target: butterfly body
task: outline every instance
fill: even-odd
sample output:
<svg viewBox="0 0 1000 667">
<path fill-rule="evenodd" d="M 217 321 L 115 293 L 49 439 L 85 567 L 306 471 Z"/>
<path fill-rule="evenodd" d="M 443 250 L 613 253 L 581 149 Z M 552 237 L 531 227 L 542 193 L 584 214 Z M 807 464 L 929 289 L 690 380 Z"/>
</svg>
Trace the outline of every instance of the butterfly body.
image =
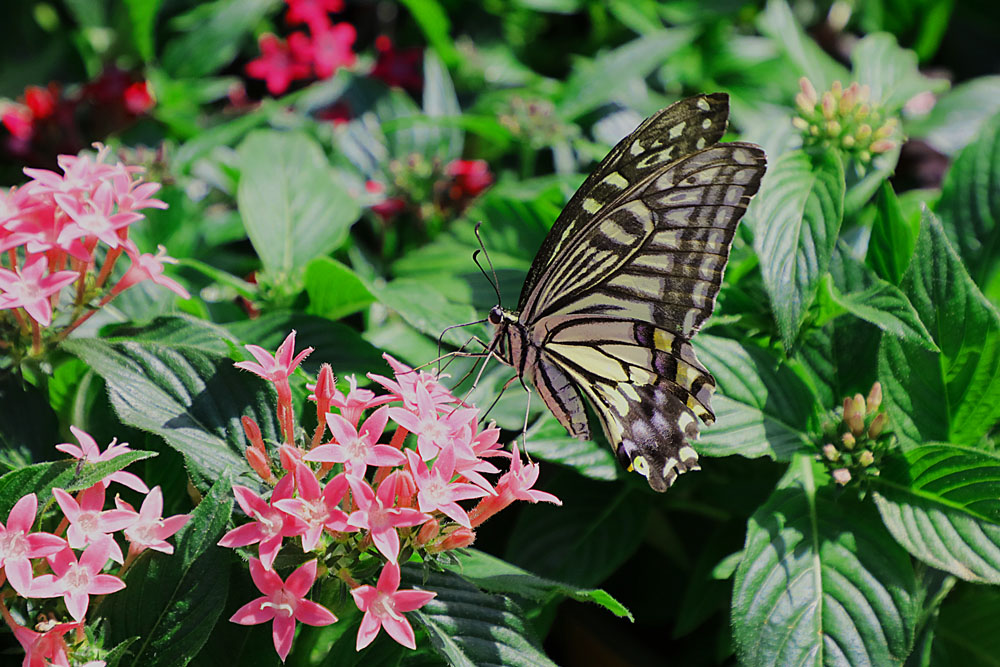
<svg viewBox="0 0 1000 667">
<path fill-rule="evenodd" d="M 757 145 L 737 142 L 717 144 L 725 130 L 728 114 L 728 96 L 716 93 L 680 101 L 648 119 L 610 152 L 571 200 L 554 225 L 532 265 L 515 311 L 494 307 L 488 320 L 496 327 L 493 352 L 534 386 L 545 403 L 573 437 L 591 437 L 583 400 L 592 404 L 607 438 L 623 465 L 644 475 L 654 490 L 665 491 L 683 471 L 698 469 L 698 455 L 689 443 L 698 436 L 698 419 L 712 424 L 711 398 L 716 382 L 697 359 L 690 340 L 713 310 L 733 236 L 751 196 L 756 193 L 765 168 L 765 155 Z"/>
</svg>

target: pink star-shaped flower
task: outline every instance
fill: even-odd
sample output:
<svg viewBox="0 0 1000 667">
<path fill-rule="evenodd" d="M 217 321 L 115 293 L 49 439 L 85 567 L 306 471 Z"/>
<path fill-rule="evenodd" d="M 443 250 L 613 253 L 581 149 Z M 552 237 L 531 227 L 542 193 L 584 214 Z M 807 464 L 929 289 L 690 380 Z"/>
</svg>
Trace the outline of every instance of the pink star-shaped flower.
<svg viewBox="0 0 1000 667">
<path fill-rule="evenodd" d="M 357 380 L 355 376 L 351 375 L 346 378 L 349 384 L 350 388 L 346 395 L 333 387 L 330 405 L 340 408 L 340 414 L 353 425 L 357 425 L 362 415 L 365 410 L 385 404 L 393 400 L 391 396 L 383 395 L 379 396 L 370 390 L 357 387 Z"/>
<path fill-rule="evenodd" d="M 326 26 L 319 30 L 314 29 L 312 44 L 313 66 L 318 77 L 322 79 L 331 77 L 339 68 L 352 66 L 357 58 L 351 48 L 356 38 L 356 29 L 350 23 L 340 23 Z"/>
<path fill-rule="evenodd" d="M 251 77 L 265 80 L 268 91 L 273 95 L 279 95 L 285 92 L 293 81 L 309 77 L 311 73 L 309 39 L 304 33 L 296 32 L 289 36 L 287 43 L 273 34 L 266 33 L 259 36 L 259 47 L 262 55 L 246 64 L 246 72 Z"/>
<path fill-rule="evenodd" d="M 49 665 L 56 667 L 69 667 L 68 648 L 64 636 L 66 632 L 80 628 L 81 624 L 77 622 L 71 623 L 59 623 L 42 633 L 18 624 L 5 613 L 5 618 L 12 629 L 15 637 L 21 645 L 26 654 L 21 667 L 45 667 Z"/>
<path fill-rule="evenodd" d="M 398 361 L 386 353 L 382 356 L 393 369 L 396 380 L 391 380 L 386 377 L 369 373 L 369 378 L 387 388 L 397 399 L 402 400 L 406 407 L 414 410 L 417 406 L 417 388 L 422 387 L 427 390 L 433 404 L 441 406 L 452 405 L 460 402 L 452 395 L 450 390 L 439 382 L 435 374 L 415 370 Z"/>
<path fill-rule="evenodd" d="M 308 24 L 311 29 L 315 30 L 314 26 L 326 26 L 329 22 L 328 13 L 341 12 L 344 8 L 343 0 L 287 0 L 288 8 L 284 18 L 289 24 L 304 23 Z"/>
<path fill-rule="evenodd" d="M 294 357 L 294 352 L 296 332 L 292 330 L 273 355 L 260 346 L 251 344 L 245 345 L 246 350 L 256 359 L 257 363 L 247 361 L 235 363 L 235 367 L 246 370 L 274 383 L 285 383 L 298 366 L 315 348 L 309 346 Z"/>
<path fill-rule="evenodd" d="M 89 544 L 108 543 L 110 559 L 123 564 L 124 560 L 120 547 L 109 534 L 126 528 L 135 521 L 135 513 L 122 510 L 103 510 L 105 499 L 105 489 L 100 483 L 79 493 L 78 500 L 62 489 L 53 488 L 52 493 L 70 524 L 67 533 L 68 545 L 74 549 L 81 549 Z"/>
<path fill-rule="evenodd" d="M 247 487 L 237 485 L 233 487 L 234 494 L 239 505 L 254 521 L 231 530 L 218 542 L 220 546 L 234 548 L 259 543 L 258 549 L 264 568 L 270 570 L 284 538 L 304 534 L 308 527 L 305 522 L 280 510 L 272 504 L 277 501 L 292 497 L 294 490 L 294 475 L 285 475 L 272 490 L 271 505 Z"/>
<path fill-rule="evenodd" d="M 552 493 L 531 489 L 538 477 L 539 467 L 537 463 L 526 466 L 522 464 L 517 444 L 515 442 L 509 471 L 502 476 L 495 487 L 496 495 L 485 497 L 470 513 L 471 526 L 476 527 L 517 500 L 522 500 L 534 503 L 541 502 L 549 502 L 559 505 L 563 503 Z"/>
<path fill-rule="evenodd" d="M 132 451 L 127 442 L 118 443 L 115 437 L 105 451 L 101 452 L 94 438 L 84 431 L 74 426 L 70 426 L 70 430 L 81 446 L 68 443 L 56 445 L 56 449 L 78 459 L 82 459 L 90 463 L 94 463 L 111 460 L 128 452 Z M 149 489 L 142 479 L 135 474 L 123 471 L 117 471 L 104 478 L 100 483 L 106 488 L 113 482 L 117 482 L 140 493 L 148 493 Z"/>
<path fill-rule="evenodd" d="M 30 317 L 43 326 L 51 324 L 52 312 L 51 297 L 78 278 L 79 274 L 73 271 L 58 271 L 48 276 L 48 258 L 42 254 L 30 257 L 16 272 L 0 267 L 0 309 L 10 309 L 23 307 Z"/>
<path fill-rule="evenodd" d="M 478 410 L 470 408 L 461 408 L 450 410 L 445 414 L 439 414 L 438 408 L 425 386 L 417 385 L 415 389 L 416 410 L 396 407 L 389 408 L 389 417 L 408 430 L 418 435 L 417 449 L 424 461 L 436 457 L 441 449 L 449 446 L 454 434 L 465 425 L 477 418 Z"/>
<path fill-rule="evenodd" d="M 389 562 L 383 568 L 376 586 L 364 585 L 355 588 L 351 592 L 357 606 L 364 614 L 357 636 L 356 647 L 358 651 L 370 644 L 382 628 L 398 643 L 413 650 L 416 646 L 413 629 L 403 613 L 416 610 L 428 603 L 437 594 L 431 591 L 407 590 L 398 590 L 400 582 L 400 567 L 394 562 Z"/>
<path fill-rule="evenodd" d="M 471 527 L 467 512 L 456 501 L 487 496 L 487 491 L 473 484 L 452 481 L 455 474 L 455 457 L 452 448 L 444 448 L 433 466 L 433 470 L 429 470 L 426 464 L 415 451 L 408 449 L 406 454 L 417 488 L 418 509 L 425 512 L 439 511 L 458 523 L 466 527 Z"/>
<path fill-rule="evenodd" d="M 130 555 L 136 555 L 148 548 L 168 554 L 172 554 L 175 548 L 165 540 L 183 527 L 191 518 L 190 514 L 175 515 L 167 518 L 162 518 L 163 500 L 160 486 L 155 486 L 143 501 L 138 514 L 130 504 L 116 497 L 115 502 L 119 510 L 126 511 L 133 515 L 133 522 L 125 528 L 124 533 L 130 544 Z"/>
<path fill-rule="evenodd" d="M 114 200 L 110 183 L 102 182 L 91 197 L 85 199 L 65 194 L 54 194 L 55 201 L 71 221 L 62 228 L 58 238 L 58 244 L 63 245 L 77 238 L 97 238 L 112 248 L 117 248 L 123 241 L 118 231 L 138 220 L 142 219 L 142 215 L 134 212 L 114 212 Z"/>
<path fill-rule="evenodd" d="M 369 531 L 373 542 L 379 552 L 389 560 L 394 562 L 398 556 L 400 545 L 397 527 L 411 527 L 422 523 L 431 517 L 413 508 L 398 508 L 393 506 L 395 498 L 395 483 L 388 483 L 386 479 L 379 487 L 377 496 L 365 480 L 348 475 L 348 481 L 358 510 L 352 513 L 347 521 L 349 525 Z"/>
<path fill-rule="evenodd" d="M 88 546 L 78 561 L 73 551 L 69 547 L 47 558 L 54 574 L 39 575 L 32 584 L 32 597 L 63 597 L 68 611 L 75 621 L 82 621 L 88 608 L 90 595 L 104 595 L 116 592 L 125 588 L 125 584 L 117 577 L 101 573 L 109 558 L 111 546 L 108 541 L 100 541 Z"/>
<path fill-rule="evenodd" d="M 10 512 L 5 526 L 0 522 L 0 564 L 7 579 L 17 593 L 23 597 L 29 597 L 32 581 L 33 570 L 29 559 L 50 556 L 66 547 L 66 540 L 49 533 L 31 533 L 37 511 L 37 496 L 33 493 L 29 493 L 18 500 Z"/>
<path fill-rule="evenodd" d="M 347 473 L 357 477 L 364 477 L 369 465 L 382 467 L 402 465 L 406 460 L 399 450 L 391 446 L 377 443 L 383 432 L 388 421 L 388 409 L 384 407 L 378 409 L 364 422 L 359 431 L 346 419 L 340 415 L 329 413 L 325 417 L 336 444 L 319 445 L 304 456 L 307 461 L 344 463 Z"/>
<path fill-rule="evenodd" d="M 299 498 L 286 498 L 273 502 L 277 508 L 302 520 L 308 527 L 302 537 L 303 550 L 307 552 L 315 549 L 324 530 L 339 532 L 351 532 L 357 529 L 347 525 L 348 514 L 338 507 L 348 488 L 348 483 L 345 473 L 338 474 L 322 488 L 314 473 L 307 465 L 300 463 L 296 468 L 296 483 Z"/>
<path fill-rule="evenodd" d="M 116 295 L 138 283 L 148 280 L 156 284 L 167 288 L 185 299 L 189 299 L 190 295 L 184 287 L 174 280 L 164 275 L 164 264 L 177 264 L 177 260 L 165 254 L 166 250 L 164 246 L 159 245 L 157 254 L 141 253 L 131 240 L 126 240 L 123 245 L 131 261 L 130 267 L 112 289 L 112 295 Z"/>
<path fill-rule="evenodd" d="M 244 605 L 230 618 L 231 622 L 244 625 L 252 625 L 273 621 L 272 635 L 275 648 L 283 663 L 291 649 L 296 621 L 313 626 L 322 626 L 334 623 L 338 620 L 330 611 L 318 604 L 304 598 L 316 579 L 317 561 L 312 560 L 299 567 L 284 582 L 274 570 L 266 569 L 257 559 L 249 558 L 249 571 L 256 586 L 264 595 Z"/>
</svg>

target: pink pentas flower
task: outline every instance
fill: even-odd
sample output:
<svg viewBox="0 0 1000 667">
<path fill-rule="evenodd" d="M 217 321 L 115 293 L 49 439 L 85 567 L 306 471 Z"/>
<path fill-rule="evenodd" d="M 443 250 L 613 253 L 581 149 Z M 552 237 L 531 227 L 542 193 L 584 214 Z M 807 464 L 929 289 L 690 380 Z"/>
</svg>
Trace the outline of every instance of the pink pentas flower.
<svg viewBox="0 0 1000 667">
<path fill-rule="evenodd" d="M 10 226 L 11 231 L 19 235 L 19 243 L 23 244 L 28 255 L 36 255 L 53 251 L 65 252 L 82 262 L 90 262 L 91 253 L 78 237 L 63 243 L 59 243 L 59 236 L 67 219 L 53 201 L 22 213 Z"/>
<path fill-rule="evenodd" d="M 312 560 L 299 567 L 284 582 L 277 573 L 265 567 L 257 559 L 249 558 L 249 569 L 252 579 L 257 587 L 264 595 L 244 605 L 230 618 L 231 622 L 243 625 L 252 625 L 273 621 L 272 637 L 276 650 L 283 663 L 290 651 L 295 631 L 296 621 L 313 626 L 325 626 L 338 620 L 327 608 L 304 598 L 316 579 L 318 561 Z"/>
<path fill-rule="evenodd" d="M 174 546 L 165 541 L 182 528 L 191 518 L 190 514 L 175 515 L 170 517 L 162 518 L 163 500 L 161 488 L 156 485 L 145 498 L 137 514 L 131 505 L 116 496 L 115 503 L 119 510 L 126 511 L 133 515 L 133 520 L 123 531 L 130 544 L 130 557 L 147 549 L 151 549 L 172 555 Z"/>
<path fill-rule="evenodd" d="M 33 572 L 31 563 L 29 559 L 50 556 L 66 547 L 66 540 L 49 533 L 39 532 L 31 533 L 37 511 L 37 496 L 33 493 L 29 493 L 18 500 L 10 511 L 6 525 L 0 522 L 0 564 L 7 579 L 17 593 L 23 597 L 29 597 Z"/>
<path fill-rule="evenodd" d="M 441 406 L 452 405 L 460 402 L 452 394 L 450 390 L 439 382 L 435 374 L 422 371 L 417 371 L 403 364 L 387 354 L 382 355 L 393 369 L 396 380 L 391 380 L 385 377 L 369 373 L 368 377 L 388 389 L 397 399 L 402 400 L 405 406 L 412 409 L 417 408 L 417 388 L 422 387 L 427 391 L 433 404 Z"/>
<path fill-rule="evenodd" d="M 379 396 L 370 390 L 357 387 L 357 378 L 352 375 L 346 378 L 349 384 L 350 388 L 346 395 L 335 388 L 329 404 L 340 409 L 340 414 L 353 425 L 357 425 L 363 412 L 368 409 L 387 403 L 393 400 L 392 396 L 383 395 Z"/>
<path fill-rule="evenodd" d="M 453 480 L 455 473 L 455 457 L 452 448 L 444 448 L 433 465 L 433 469 L 429 470 L 426 464 L 414 450 L 407 450 L 407 458 L 417 489 L 418 507 L 420 511 L 428 513 L 439 511 L 463 526 L 471 527 L 467 512 L 459 505 L 458 501 L 486 496 L 488 492 L 478 486 Z"/>
<path fill-rule="evenodd" d="M 346 471 L 353 476 L 362 477 L 366 474 L 368 465 L 381 467 L 402 465 L 406 460 L 399 450 L 391 446 L 378 443 L 388 421 L 388 407 L 381 407 L 366 419 L 360 429 L 356 429 L 348 420 L 339 415 L 330 413 L 326 415 L 326 420 L 336 443 L 318 446 L 305 455 L 305 460 L 317 462 L 344 463 Z"/>
<path fill-rule="evenodd" d="M 312 31 L 330 24 L 328 14 L 342 11 L 344 7 L 344 0 L 286 0 L 288 7 L 285 17 L 286 21 L 290 24 L 304 23 L 309 25 Z"/>
<path fill-rule="evenodd" d="M 409 622 L 402 614 L 421 608 L 437 594 L 430 591 L 410 590 L 399 590 L 400 578 L 400 566 L 394 562 L 389 562 L 383 567 L 376 586 L 364 585 L 354 588 L 351 592 L 357 606 L 364 614 L 357 636 L 356 649 L 359 651 L 371 643 L 382 628 L 398 643 L 410 649 L 416 649 L 414 632 Z"/>
<path fill-rule="evenodd" d="M 51 325 L 52 313 L 51 298 L 63 288 L 76 280 L 79 276 L 75 271 L 58 271 L 48 275 L 48 258 L 42 255 L 31 256 L 16 272 L 0 267 L 0 309 L 23 308 L 31 318 L 43 326 Z"/>
<path fill-rule="evenodd" d="M 103 181 L 89 198 L 80 198 L 64 194 L 55 194 L 54 199 L 71 221 L 63 227 L 57 240 L 61 245 L 78 238 L 97 238 L 112 248 L 116 248 L 124 241 L 119 231 L 136 221 L 142 219 L 142 215 L 131 211 L 115 212 L 115 204 L 110 183 Z"/>
<path fill-rule="evenodd" d="M 378 551 L 390 561 L 395 561 L 399 554 L 400 544 L 397 528 L 417 526 L 431 517 L 415 509 L 394 507 L 395 493 L 395 483 L 390 484 L 385 481 L 380 485 L 377 494 L 371 488 L 366 481 L 349 475 L 348 480 L 354 500 L 359 509 L 349 515 L 348 524 L 357 528 L 368 530 L 372 540 Z"/>
<path fill-rule="evenodd" d="M 314 28 L 312 47 L 313 66 L 318 77 L 322 79 L 329 78 L 341 67 L 350 67 L 355 63 L 356 57 L 351 48 L 356 38 L 356 29 L 350 23 L 341 23 L 325 26 L 318 30 Z"/>
<path fill-rule="evenodd" d="M 68 646 L 64 638 L 66 632 L 82 627 L 81 623 L 77 622 L 56 624 L 44 632 L 37 632 L 29 628 L 18 624 L 11 619 L 7 619 L 8 624 L 12 627 L 14 636 L 21 645 L 26 654 L 21 667 L 69 667 Z"/>
<path fill-rule="evenodd" d="M 176 264 L 177 260 L 165 254 L 166 250 L 164 246 L 159 245 L 157 254 L 140 253 L 132 241 L 125 241 L 123 245 L 131 261 L 131 265 L 124 275 L 112 288 L 111 294 L 116 295 L 140 282 L 148 280 L 158 285 L 165 287 L 185 299 L 189 299 L 190 295 L 184 287 L 174 280 L 164 275 L 164 264 Z"/>
<path fill-rule="evenodd" d="M 161 184 L 153 182 L 143 182 L 139 180 L 133 180 L 132 175 L 135 169 L 121 165 L 110 179 L 113 197 L 120 211 L 133 211 L 148 208 L 167 209 L 168 205 L 161 200 L 152 198 L 153 194 L 160 190 Z"/>
<path fill-rule="evenodd" d="M 101 573 L 109 558 L 111 546 L 107 540 L 90 544 L 78 560 L 73 551 L 68 548 L 48 557 L 49 564 L 55 574 L 43 574 L 36 578 L 32 585 L 32 597 L 62 597 L 71 616 L 77 621 L 82 621 L 88 608 L 90 595 L 104 595 L 116 592 L 126 587 L 119 577 Z"/>
<path fill-rule="evenodd" d="M 308 38 L 304 33 L 297 32 L 290 35 L 287 43 L 271 33 L 262 34 L 259 39 L 259 47 L 262 55 L 246 64 L 246 72 L 251 77 L 265 80 L 268 91 L 273 95 L 279 95 L 285 92 L 293 81 L 308 78 L 311 73 L 310 63 L 311 51 Z"/>
<path fill-rule="evenodd" d="M 295 472 L 298 498 L 287 498 L 274 501 L 275 507 L 302 520 L 309 527 L 302 535 L 303 550 L 307 552 L 315 549 L 324 530 L 335 532 L 350 532 L 357 529 L 347 525 L 348 514 L 338 506 L 349 488 L 345 473 L 338 474 L 322 488 L 313 471 L 307 465 L 299 463 Z"/>
<path fill-rule="evenodd" d="M 558 505 L 562 504 L 558 498 L 550 493 L 538 490 L 532 488 L 539 477 L 539 466 L 536 462 L 523 466 L 517 444 L 515 441 L 509 471 L 502 476 L 497 484 L 497 493 L 510 493 L 517 499 L 533 503 L 542 502 L 549 502 Z"/>
<path fill-rule="evenodd" d="M 264 569 L 270 569 L 281 547 L 283 538 L 304 534 L 308 528 L 307 524 L 299 518 L 285 513 L 272 504 L 277 501 L 292 497 L 294 492 L 294 475 L 285 475 L 272 490 L 271 505 L 247 487 L 236 485 L 233 489 L 236 500 L 245 513 L 254 520 L 230 531 L 218 542 L 220 546 L 234 548 L 259 543 L 258 549 Z"/>
<path fill-rule="evenodd" d="M 70 431 L 80 444 L 79 446 L 69 443 L 56 444 L 56 449 L 70 455 L 75 458 L 84 460 L 89 463 L 94 463 L 112 460 L 117 457 L 132 451 L 127 442 L 118 443 L 115 437 L 105 451 L 101 452 L 94 438 L 84 431 L 74 426 L 70 426 Z M 102 480 L 100 484 L 107 488 L 113 481 L 139 492 L 144 494 L 149 492 L 149 488 L 137 475 L 124 471 L 116 471 Z"/>
<path fill-rule="evenodd" d="M 66 534 L 70 548 L 81 549 L 87 545 L 104 542 L 108 543 L 110 558 L 119 563 L 123 563 L 124 559 L 120 548 L 110 534 L 116 531 L 122 530 L 131 525 L 136 519 L 134 512 L 119 510 L 103 510 L 105 499 L 105 489 L 100 483 L 79 493 L 78 500 L 62 489 L 56 488 L 52 490 L 53 495 L 70 524 Z"/>
<path fill-rule="evenodd" d="M 89 154 L 78 155 L 58 155 L 57 161 L 64 174 L 59 174 L 50 170 L 31 168 L 24 168 L 24 173 L 32 179 L 37 192 L 55 194 L 89 194 L 106 178 L 111 176 L 117 167 L 104 163 L 111 148 L 97 142 L 94 146 L 97 150 L 96 158 L 91 158 Z"/>
<path fill-rule="evenodd" d="M 417 385 L 415 389 L 416 405 L 415 410 L 396 407 L 389 408 L 389 417 L 411 432 L 418 435 L 417 448 L 422 458 L 427 461 L 438 455 L 442 448 L 449 447 L 455 433 L 478 417 L 478 410 L 471 408 L 450 409 L 444 415 L 438 412 L 438 404 L 434 402 L 429 391 L 422 385 Z"/>
<path fill-rule="evenodd" d="M 249 344 L 244 346 L 257 361 L 257 363 L 246 361 L 233 364 L 238 368 L 254 373 L 265 379 L 275 383 L 285 383 L 298 366 L 315 348 L 309 347 L 294 356 L 296 331 L 292 330 L 279 347 L 274 355 L 258 345 Z"/>
</svg>

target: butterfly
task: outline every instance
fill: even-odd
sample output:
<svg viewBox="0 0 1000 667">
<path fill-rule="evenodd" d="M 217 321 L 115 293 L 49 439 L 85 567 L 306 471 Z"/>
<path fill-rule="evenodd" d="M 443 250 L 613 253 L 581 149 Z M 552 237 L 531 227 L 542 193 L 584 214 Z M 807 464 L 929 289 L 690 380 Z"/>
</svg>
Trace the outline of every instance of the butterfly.
<svg viewBox="0 0 1000 667">
<path fill-rule="evenodd" d="M 718 93 L 686 98 L 656 113 L 615 146 L 573 196 L 548 233 L 528 272 L 516 310 L 493 307 L 487 319 L 496 328 L 489 350 L 531 384 L 570 435 L 586 440 L 591 436 L 584 401 L 590 402 L 620 463 L 646 477 L 651 488 L 662 493 L 684 472 L 699 469 L 697 453 L 689 443 L 699 435 L 698 419 L 710 425 L 714 420 L 711 402 L 716 380 L 697 358 L 690 340 L 713 311 L 735 231 L 766 170 L 766 155 L 760 146 L 743 142 L 719 143 L 728 123 L 729 95 Z"/>
</svg>

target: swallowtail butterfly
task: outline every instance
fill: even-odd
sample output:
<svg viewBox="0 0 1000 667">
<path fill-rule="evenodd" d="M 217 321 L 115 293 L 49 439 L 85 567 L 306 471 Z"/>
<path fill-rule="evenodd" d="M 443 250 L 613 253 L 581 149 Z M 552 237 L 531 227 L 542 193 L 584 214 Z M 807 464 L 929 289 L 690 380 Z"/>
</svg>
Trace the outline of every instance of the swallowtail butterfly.
<svg viewBox="0 0 1000 667">
<path fill-rule="evenodd" d="M 698 456 L 690 443 L 699 433 L 698 418 L 710 425 L 715 418 L 710 404 L 716 381 L 698 360 L 690 341 L 713 310 L 735 231 L 765 172 L 766 155 L 759 146 L 744 142 L 718 143 L 728 125 L 728 94 L 718 93 L 684 99 L 656 113 L 616 145 L 577 191 L 554 224 L 530 268 L 515 311 L 494 307 L 488 317 L 496 329 L 490 350 L 536 388 L 542 399 L 571 435 L 585 440 L 591 436 L 583 397 L 594 407 L 608 440 L 622 465 L 645 476 L 653 490 L 664 492 L 682 472 L 699 469 Z"/>
</svg>

